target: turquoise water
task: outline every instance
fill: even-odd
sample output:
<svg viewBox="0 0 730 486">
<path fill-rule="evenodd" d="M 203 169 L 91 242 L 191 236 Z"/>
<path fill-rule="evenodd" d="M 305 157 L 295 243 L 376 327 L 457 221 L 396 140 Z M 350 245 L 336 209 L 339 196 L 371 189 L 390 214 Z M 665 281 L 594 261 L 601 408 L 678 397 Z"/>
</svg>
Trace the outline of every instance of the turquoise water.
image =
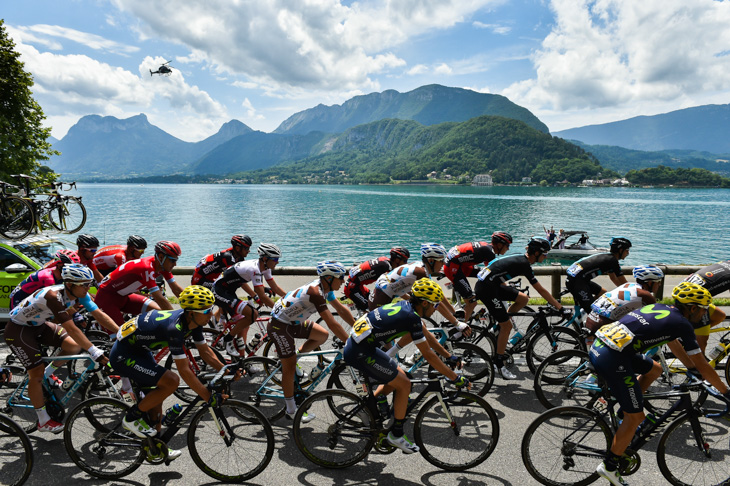
<svg viewBox="0 0 730 486">
<path fill-rule="evenodd" d="M 605 246 L 612 235 L 628 236 L 635 245 L 625 263 L 700 264 L 730 258 L 730 191 L 714 189 L 564 188 L 514 187 L 388 186 L 181 185 L 80 184 L 76 195 L 81 195 L 89 216 L 83 232 L 94 234 L 105 244 L 123 244 L 130 233 L 139 233 L 150 242 L 166 239 L 177 241 L 183 249 L 180 265 L 194 265 L 202 256 L 226 247 L 232 234 L 245 233 L 251 236 L 255 245 L 263 241 L 278 244 L 283 250 L 282 266 L 311 266 L 325 257 L 350 263 L 386 253 L 393 244 L 405 245 L 414 253 L 423 241 L 436 241 L 448 247 L 476 239 L 486 239 L 495 230 L 509 231 L 517 240 L 510 253 L 519 253 L 530 235 L 543 235 L 542 226 L 587 231 L 594 245 Z"/>
</svg>

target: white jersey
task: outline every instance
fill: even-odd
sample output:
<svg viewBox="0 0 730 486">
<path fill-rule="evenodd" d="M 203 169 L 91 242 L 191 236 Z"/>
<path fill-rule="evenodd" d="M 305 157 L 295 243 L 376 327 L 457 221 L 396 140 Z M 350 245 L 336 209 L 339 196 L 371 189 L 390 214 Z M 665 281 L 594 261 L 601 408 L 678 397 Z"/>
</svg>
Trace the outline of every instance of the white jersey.
<svg viewBox="0 0 730 486">
<path fill-rule="evenodd" d="M 330 292 L 324 296 L 319 279 L 317 279 L 288 293 L 282 298 L 275 303 L 271 313 L 272 318 L 285 323 L 292 324 L 301 324 L 307 320 L 313 313 L 323 311 L 327 306 L 326 302 L 336 300 L 334 292 Z M 314 295 L 309 295 L 308 290 L 313 287 L 316 288 L 317 293 Z"/>
<path fill-rule="evenodd" d="M 626 283 L 602 295 L 591 305 L 593 312 L 597 313 L 598 315 L 611 320 L 616 321 L 632 311 L 640 308 L 644 305 L 642 299 L 638 295 L 637 291 L 642 287 L 635 283 Z"/>
<path fill-rule="evenodd" d="M 415 274 L 416 268 L 425 268 L 423 262 L 416 262 L 414 263 L 402 265 L 380 276 L 377 281 L 375 287 L 383 292 L 391 298 L 400 297 L 410 291 L 412 286 L 418 278 Z"/>
<path fill-rule="evenodd" d="M 233 267 L 236 272 L 244 282 L 250 282 L 255 287 L 264 285 L 263 280 L 272 280 L 272 273 L 270 269 L 266 269 L 262 272 L 259 267 L 259 260 L 247 260 L 235 263 Z"/>
<path fill-rule="evenodd" d="M 65 311 L 70 307 L 76 303 L 77 299 L 69 299 L 64 289 L 64 284 L 60 284 L 40 289 L 21 301 L 10 313 L 10 318 L 13 323 L 26 326 L 39 326 L 48 321 L 54 320 L 60 324 L 71 318 Z M 88 294 L 82 299 L 77 300 L 92 312 L 99 308 L 92 302 Z M 56 292 L 56 298 L 48 301 L 47 294 L 52 290 Z"/>
</svg>

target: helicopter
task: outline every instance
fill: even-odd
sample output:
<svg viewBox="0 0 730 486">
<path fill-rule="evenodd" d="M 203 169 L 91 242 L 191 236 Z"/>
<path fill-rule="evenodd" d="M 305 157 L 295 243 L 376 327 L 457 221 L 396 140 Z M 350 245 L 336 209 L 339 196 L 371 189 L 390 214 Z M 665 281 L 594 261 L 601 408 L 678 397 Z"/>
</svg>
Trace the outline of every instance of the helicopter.
<svg viewBox="0 0 730 486">
<path fill-rule="evenodd" d="M 167 61 L 167 62 L 159 66 L 158 70 L 154 71 L 150 70 L 150 75 L 157 74 L 166 76 L 170 76 L 172 72 L 172 68 L 168 66 L 168 64 L 173 61 Z"/>
</svg>

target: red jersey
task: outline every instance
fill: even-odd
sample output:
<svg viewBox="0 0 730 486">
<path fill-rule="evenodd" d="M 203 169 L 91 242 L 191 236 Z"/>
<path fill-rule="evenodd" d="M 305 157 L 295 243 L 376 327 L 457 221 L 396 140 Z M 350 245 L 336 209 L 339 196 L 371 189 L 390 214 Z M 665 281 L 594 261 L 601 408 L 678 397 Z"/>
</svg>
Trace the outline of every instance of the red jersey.
<svg viewBox="0 0 730 486">
<path fill-rule="evenodd" d="M 127 245 L 114 245 L 101 248 L 97 251 L 92 261 L 96 268 L 101 271 L 106 270 L 112 270 L 120 266 L 126 262 L 126 253 Z"/>
<path fill-rule="evenodd" d="M 157 273 L 154 268 L 154 255 L 140 259 L 128 261 L 110 273 L 100 284 L 99 290 L 114 292 L 121 296 L 125 296 L 139 291 L 144 288 L 151 293 L 159 290 L 158 286 L 156 282 Z M 175 282 L 172 273 L 161 273 L 167 282 Z"/>
</svg>

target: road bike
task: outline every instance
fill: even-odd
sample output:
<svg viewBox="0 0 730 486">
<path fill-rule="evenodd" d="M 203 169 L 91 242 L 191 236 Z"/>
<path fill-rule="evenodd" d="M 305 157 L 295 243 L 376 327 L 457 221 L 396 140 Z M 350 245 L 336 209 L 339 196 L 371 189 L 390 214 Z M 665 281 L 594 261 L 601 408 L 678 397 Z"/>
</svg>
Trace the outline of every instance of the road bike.
<svg viewBox="0 0 730 486">
<path fill-rule="evenodd" d="M 0 181 L 0 236 L 10 239 L 22 239 L 29 235 L 33 229 L 34 225 L 33 209 L 31 205 L 28 201 L 17 195 L 21 189 L 16 186 Z M 12 190 L 14 194 L 8 192 Z"/>
<path fill-rule="evenodd" d="M 9 417 L 0 413 L 0 471 L 2 471 L 2 483 L 11 486 L 20 486 L 27 480 L 32 471 L 34 460 L 34 454 L 32 445 L 26 432 L 14 421 Z"/>
<path fill-rule="evenodd" d="M 81 197 L 70 196 L 60 193 L 67 185 L 66 191 L 76 187 L 76 183 L 53 182 L 38 187 L 51 187 L 51 192 L 32 192 L 30 181 L 35 178 L 22 174 L 12 176 L 18 180 L 24 194 L 23 198 L 32 208 L 33 221 L 31 225 L 40 233 L 52 229 L 65 233 L 76 233 L 85 225 L 87 215 L 85 207 L 81 201 Z"/>
</svg>

